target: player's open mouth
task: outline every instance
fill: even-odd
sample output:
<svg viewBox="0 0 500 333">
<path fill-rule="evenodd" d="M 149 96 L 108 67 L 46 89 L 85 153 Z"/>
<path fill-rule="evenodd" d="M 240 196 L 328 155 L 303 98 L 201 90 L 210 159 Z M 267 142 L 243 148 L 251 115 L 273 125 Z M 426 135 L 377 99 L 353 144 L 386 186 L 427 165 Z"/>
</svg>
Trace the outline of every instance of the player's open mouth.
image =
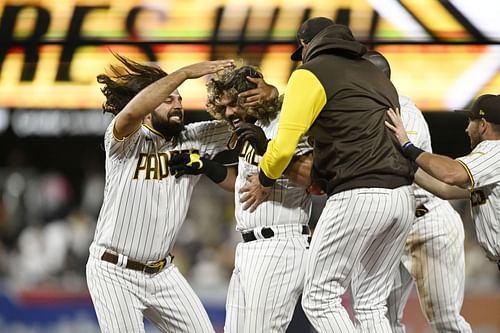
<svg viewBox="0 0 500 333">
<path fill-rule="evenodd" d="M 169 120 L 172 121 L 177 122 L 181 122 L 183 118 L 182 112 L 177 111 L 173 111 L 169 116 Z"/>
</svg>

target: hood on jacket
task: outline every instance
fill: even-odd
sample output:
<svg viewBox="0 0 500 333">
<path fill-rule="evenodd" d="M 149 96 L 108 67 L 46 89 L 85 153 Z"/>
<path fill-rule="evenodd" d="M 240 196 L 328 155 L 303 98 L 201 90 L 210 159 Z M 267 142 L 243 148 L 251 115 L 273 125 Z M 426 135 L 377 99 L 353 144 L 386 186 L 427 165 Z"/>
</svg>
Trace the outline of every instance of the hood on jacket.
<svg viewBox="0 0 500 333">
<path fill-rule="evenodd" d="M 358 58 L 362 56 L 367 50 L 366 46 L 355 40 L 350 30 L 347 26 L 339 24 L 334 24 L 325 28 L 312 39 L 304 56 L 303 63 L 306 63 L 318 55 L 327 53 L 332 54 L 336 54 L 341 56 Z"/>
</svg>

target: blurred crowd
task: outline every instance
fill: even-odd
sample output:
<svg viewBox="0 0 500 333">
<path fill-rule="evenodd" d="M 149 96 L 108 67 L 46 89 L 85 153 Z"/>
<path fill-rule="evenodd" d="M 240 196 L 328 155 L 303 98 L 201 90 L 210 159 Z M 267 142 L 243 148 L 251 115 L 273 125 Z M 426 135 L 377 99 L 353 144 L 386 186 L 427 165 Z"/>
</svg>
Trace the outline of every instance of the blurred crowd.
<svg viewBox="0 0 500 333">
<path fill-rule="evenodd" d="M 103 195 L 104 183 L 104 168 L 98 165 L 86 168 L 83 178 L 71 176 L 58 170 L 39 170 L 34 167 L 19 166 L 13 163 L 0 168 L 0 289 L 12 292 L 30 289 L 51 288 L 72 291 L 86 291 L 85 270 L 89 245 L 92 239 Z M 201 298 L 208 302 L 223 302 L 233 265 L 234 249 L 241 236 L 234 230 L 234 206 L 232 193 L 225 192 L 203 177 L 195 188 L 189 213 L 173 252 L 176 264 L 188 279 Z M 466 291 L 487 290 L 500 290 L 500 275 L 496 266 L 488 261 L 476 240 L 467 202 L 457 201 L 452 203 L 462 216 L 466 233 Z M 317 196 L 314 201 L 311 225 L 315 224 L 323 206 L 325 197 Z"/>
</svg>

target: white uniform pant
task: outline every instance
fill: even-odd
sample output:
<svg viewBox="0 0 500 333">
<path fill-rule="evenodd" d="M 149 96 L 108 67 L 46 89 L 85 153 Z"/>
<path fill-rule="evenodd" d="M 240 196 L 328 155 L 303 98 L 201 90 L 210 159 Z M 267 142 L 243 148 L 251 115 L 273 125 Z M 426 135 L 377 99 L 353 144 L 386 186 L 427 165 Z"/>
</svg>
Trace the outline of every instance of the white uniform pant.
<svg viewBox="0 0 500 333">
<path fill-rule="evenodd" d="M 404 308 L 415 281 L 422 310 L 431 326 L 438 332 L 456 332 L 467 333 L 472 332 L 471 327 L 460 314 L 464 295 L 464 233 L 462 221 L 459 215 L 447 201 L 431 209 L 423 216 L 415 219 L 406 243 L 405 250 L 396 277 L 393 289 L 388 299 L 388 316 L 394 333 L 405 333 L 405 328 L 401 322 Z"/>
<path fill-rule="evenodd" d="M 304 271 L 308 246 L 307 235 L 301 235 L 301 226 L 297 226 L 296 236 L 289 236 L 284 238 L 276 237 L 237 244 L 235 259 L 235 267 L 231 279 L 227 296 L 225 333 L 272 333 L 285 332 L 292 318 L 296 303 L 303 290 L 304 278 Z"/>
<path fill-rule="evenodd" d="M 306 278 L 302 305 L 307 316 L 318 333 L 345 332 L 392 332 L 386 316 L 386 301 L 393 283 L 393 278 L 402 254 L 404 245 L 413 220 L 415 207 L 411 186 L 404 186 L 395 189 L 373 188 L 362 188 L 345 191 L 331 196 L 327 201 L 313 235 L 306 268 Z M 347 313 L 341 303 L 341 298 L 351 283 L 356 314 L 356 330 Z"/>
<path fill-rule="evenodd" d="M 86 268 L 87 284 L 96 312 L 101 331 L 105 333 L 118 333 L 131 332 L 138 333 L 145 332 L 143 316 L 147 318 L 162 332 L 175 332 L 196 333 L 215 332 L 205 309 L 200 300 L 175 266 L 171 264 L 156 274 L 149 274 L 121 267 L 98 258 L 99 254 L 91 249 L 91 253 Z"/>
</svg>

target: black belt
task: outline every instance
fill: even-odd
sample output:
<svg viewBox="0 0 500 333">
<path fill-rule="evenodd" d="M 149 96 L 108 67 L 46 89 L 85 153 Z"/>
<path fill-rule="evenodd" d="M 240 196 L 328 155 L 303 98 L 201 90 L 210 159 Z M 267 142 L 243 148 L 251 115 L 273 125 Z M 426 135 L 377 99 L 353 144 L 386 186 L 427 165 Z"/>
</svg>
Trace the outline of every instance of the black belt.
<svg viewBox="0 0 500 333">
<path fill-rule="evenodd" d="M 154 274 L 160 272 L 166 265 L 167 259 L 171 262 L 173 260 L 173 256 L 169 254 L 168 258 L 162 259 L 158 261 L 149 264 L 145 264 L 129 259 L 127 261 L 126 268 L 138 271 L 141 271 L 150 274 Z M 105 251 L 101 258 L 103 260 L 109 262 L 113 264 L 117 264 L 119 259 L 118 255 L 108 251 Z"/>
<path fill-rule="evenodd" d="M 416 208 L 415 213 L 416 218 L 424 216 L 429 211 L 424 205 L 420 205 Z"/>
<path fill-rule="evenodd" d="M 249 242 L 257 240 L 257 239 L 253 231 L 249 231 L 251 232 L 242 232 L 242 237 L 244 242 Z M 263 227 L 262 226 L 261 231 L 262 236 L 266 239 L 271 238 L 274 236 L 274 232 L 271 228 L 267 227 Z M 306 225 L 302 225 L 302 234 L 306 235 L 310 235 L 310 230 L 308 226 Z"/>
</svg>

